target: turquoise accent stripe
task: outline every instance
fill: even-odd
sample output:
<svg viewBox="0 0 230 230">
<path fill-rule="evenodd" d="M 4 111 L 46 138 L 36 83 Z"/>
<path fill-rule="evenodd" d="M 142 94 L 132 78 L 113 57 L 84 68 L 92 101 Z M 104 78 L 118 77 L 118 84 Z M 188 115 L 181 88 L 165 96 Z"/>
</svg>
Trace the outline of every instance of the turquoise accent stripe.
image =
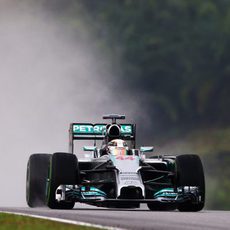
<svg viewBox="0 0 230 230">
<path fill-rule="evenodd" d="M 175 197 L 179 194 L 176 192 L 175 193 L 173 188 L 166 188 L 164 189 L 163 189 L 159 191 L 154 194 L 154 198 L 161 198 L 159 197 L 166 198 L 177 198 Z"/>
</svg>

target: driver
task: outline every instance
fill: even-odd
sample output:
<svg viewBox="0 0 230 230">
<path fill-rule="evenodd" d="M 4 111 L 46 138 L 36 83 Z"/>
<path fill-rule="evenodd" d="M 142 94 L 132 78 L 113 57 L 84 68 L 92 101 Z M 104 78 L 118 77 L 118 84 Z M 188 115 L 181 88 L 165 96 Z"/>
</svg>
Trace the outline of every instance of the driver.
<svg viewBox="0 0 230 230">
<path fill-rule="evenodd" d="M 128 155 L 128 149 L 129 149 L 127 144 L 128 143 L 121 139 L 115 139 L 111 141 L 108 144 L 108 149 L 109 153 L 111 153 L 113 155 Z"/>
</svg>

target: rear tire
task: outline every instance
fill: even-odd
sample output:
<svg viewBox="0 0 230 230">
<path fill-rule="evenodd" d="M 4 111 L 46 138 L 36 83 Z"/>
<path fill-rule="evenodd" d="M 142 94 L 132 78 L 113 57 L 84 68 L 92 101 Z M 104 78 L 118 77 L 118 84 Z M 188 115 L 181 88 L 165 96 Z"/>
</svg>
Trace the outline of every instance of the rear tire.
<svg viewBox="0 0 230 230">
<path fill-rule="evenodd" d="M 193 212 L 202 210 L 204 206 L 205 202 L 205 180 L 204 176 L 203 167 L 199 156 L 190 154 L 192 155 L 181 155 L 176 157 L 177 182 L 177 186 L 198 186 L 200 190 L 200 192 L 201 200 L 197 203 L 192 203 L 192 201 L 185 202 L 178 205 L 178 210 L 181 211 L 188 211 Z"/>
<path fill-rule="evenodd" d="M 56 209 L 72 209 L 74 206 L 75 202 L 60 201 L 60 202 L 56 201 L 55 197 L 56 189 L 57 189 L 59 185 L 63 184 L 74 185 L 79 184 L 79 174 L 78 163 L 76 155 L 68 153 L 62 153 L 58 152 L 53 154 L 51 159 L 49 173 L 49 181 L 47 195 L 47 204 L 49 208 Z"/>
<path fill-rule="evenodd" d="M 51 154 L 32 154 L 29 159 L 27 165 L 26 186 L 26 200 L 29 207 L 38 207 L 45 206 L 46 194 L 46 180 L 48 176 L 48 167 L 51 156 Z"/>
</svg>

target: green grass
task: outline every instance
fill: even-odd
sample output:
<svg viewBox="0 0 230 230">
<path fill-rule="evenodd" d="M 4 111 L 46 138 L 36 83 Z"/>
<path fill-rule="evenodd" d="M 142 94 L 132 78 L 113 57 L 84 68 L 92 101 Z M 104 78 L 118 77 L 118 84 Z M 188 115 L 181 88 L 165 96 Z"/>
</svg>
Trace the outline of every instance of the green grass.
<svg viewBox="0 0 230 230">
<path fill-rule="evenodd" d="M 40 219 L 31 217 L 27 217 L 18 215 L 2 213 L 0 213 L 0 230 L 96 230 L 100 228 L 95 228 L 75 225 L 62 223 L 54 221 Z"/>
</svg>

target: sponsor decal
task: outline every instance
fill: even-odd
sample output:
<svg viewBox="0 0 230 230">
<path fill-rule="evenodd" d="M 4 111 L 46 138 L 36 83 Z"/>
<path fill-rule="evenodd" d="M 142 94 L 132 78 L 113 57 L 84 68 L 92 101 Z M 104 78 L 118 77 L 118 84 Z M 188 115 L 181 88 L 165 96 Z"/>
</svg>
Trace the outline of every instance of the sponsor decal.
<svg viewBox="0 0 230 230">
<path fill-rule="evenodd" d="M 73 133 L 80 134 L 102 134 L 105 129 L 106 126 L 104 125 L 94 125 L 96 126 L 90 125 L 73 125 Z"/>
<path fill-rule="evenodd" d="M 135 160 L 135 157 L 131 156 L 126 156 L 120 155 L 115 158 L 118 160 Z"/>
<path fill-rule="evenodd" d="M 88 191 L 87 189 L 84 185 L 82 188 L 81 186 L 81 193 L 85 196 L 107 196 L 105 195 L 107 194 L 102 191 L 94 187 L 90 187 Z"/>
<path fill-rule="evenodd" d="M 120 173 L 120 180 L 122 181 L 126 180 L 124 181 L 139 181 L 139 178 L 137 174 L 132 172 L 124 172 Z"/>
<path fill-rule="evenodd" d="M 121 133 L 124 134 L 130 134 L 131 136 L 132 132 L 132 126 L 130 125 L 121 125 Z"/>
<path fill-rule="evenodd" d="M 105 130 L 106 126 L 107 125 L 99 125 L 81 124 L 77 124 L 73 125 L 73 133 L 76 134 L 83 134 L 81 135 L 87 134 L 98 135 L 102 135 Z M 132 134 L 132 125 L 121 125 L 121 132 L 123 135 Z"/>
</svg>

